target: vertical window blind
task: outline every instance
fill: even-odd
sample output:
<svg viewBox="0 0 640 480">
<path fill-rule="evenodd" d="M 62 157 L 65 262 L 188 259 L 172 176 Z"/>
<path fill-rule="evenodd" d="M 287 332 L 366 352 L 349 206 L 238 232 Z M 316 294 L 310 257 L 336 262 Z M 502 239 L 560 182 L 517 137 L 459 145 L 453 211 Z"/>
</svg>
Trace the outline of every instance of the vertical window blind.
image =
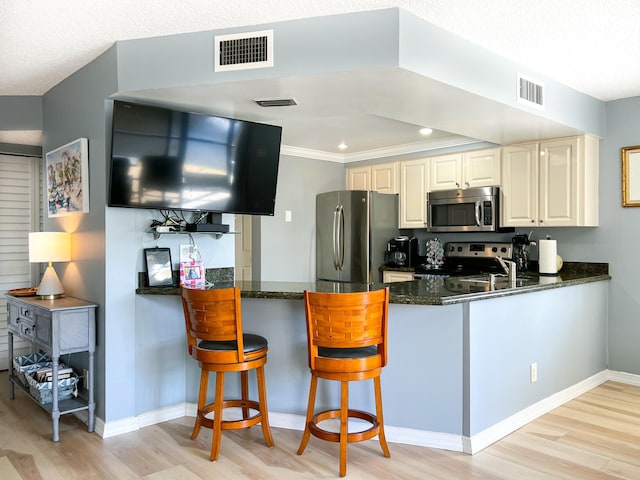
<svg viewBox="0 0 640 480">
<path fill-rule="evenodd" d="M 10 362 L 8 358 L 7 313 L 6 293 L 9 289 L 34 286 L 32 268 L 28 260 L 28 232 L 35 231 L 40 219 L 39 198 L 39 158 L 5 155 L 0 154 L 0 371 L 9 368 Z M 14 337 L 14 356 L 29 353 L 31 349 L 31 344 Z"/>
</svg>

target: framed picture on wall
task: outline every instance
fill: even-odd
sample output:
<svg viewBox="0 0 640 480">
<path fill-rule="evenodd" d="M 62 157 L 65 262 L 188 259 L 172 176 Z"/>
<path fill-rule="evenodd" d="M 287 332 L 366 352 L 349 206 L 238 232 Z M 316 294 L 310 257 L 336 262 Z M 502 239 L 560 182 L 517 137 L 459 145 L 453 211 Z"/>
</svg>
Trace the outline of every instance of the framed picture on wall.
<svg viewBox="0 0 640 480">
<path fill-rule="evenodd" d="M 88 160 L 88 138 L 79 138 L 45 154 L 45 175 L 46 181 L 45 206 L 49 218 L 81 213 L 89 213 L 89 183 Z"/>
<path fill-rule="evenodd" d="M 622 147 L 622 203 L 623 207 L 640 207 L 640 146 Z"/>
</svg>

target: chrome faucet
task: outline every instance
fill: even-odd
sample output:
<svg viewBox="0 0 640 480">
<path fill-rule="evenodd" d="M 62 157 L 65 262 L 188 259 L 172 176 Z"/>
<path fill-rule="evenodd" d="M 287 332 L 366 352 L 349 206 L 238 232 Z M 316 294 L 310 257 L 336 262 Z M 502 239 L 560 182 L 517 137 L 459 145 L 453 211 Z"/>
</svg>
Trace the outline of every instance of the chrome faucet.
<svg viewBox="0 0 640 480">
<path fill-rule="evenodd" d="M 508 277 L 509 282 L 511 286 L 515 286 L 516 282 L 517 275 L 516 262 L 504 259 L 500 256 L 495 256 L 496 259 L 504 270 Z"/>
</svg>

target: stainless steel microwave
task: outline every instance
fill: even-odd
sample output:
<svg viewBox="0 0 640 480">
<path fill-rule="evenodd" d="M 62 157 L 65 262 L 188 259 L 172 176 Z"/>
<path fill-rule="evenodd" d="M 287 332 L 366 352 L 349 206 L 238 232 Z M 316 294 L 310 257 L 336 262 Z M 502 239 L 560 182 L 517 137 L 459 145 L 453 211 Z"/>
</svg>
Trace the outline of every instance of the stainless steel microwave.
<svg viewBox="0 0 640 480">
<path fill-rule="evenodd" d="M 428 229 L 433 232 L 488 232 L 507 231 L 499 227 L 500 219 L 500 192 L 499 187 L 476 187 L 472 188 L 448 190 L 429 192 L 427 203 L 428 213 Z"/>
</svg>

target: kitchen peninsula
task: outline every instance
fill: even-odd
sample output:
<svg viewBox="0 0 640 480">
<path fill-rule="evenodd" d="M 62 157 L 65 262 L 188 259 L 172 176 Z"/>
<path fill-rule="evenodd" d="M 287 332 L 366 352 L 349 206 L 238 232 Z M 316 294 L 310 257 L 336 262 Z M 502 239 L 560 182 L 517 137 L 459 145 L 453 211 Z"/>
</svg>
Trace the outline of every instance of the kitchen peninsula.
<svg viewBox="0 0 640 480">
<path fill-rule="evenodd" d="M 602 382 L 606 368 L 606 335 L 609 277 L 607 264 L 567 264 L 558 277 L 540 277 L 530 273 L 526 285 L 513 288 L 502 284 L 497 288 L 474 281 L 461 293 L 460 279 L 419 280 L 390 284 L 389 363 L 382 374 L 383 398 L 388 441 L 428 446 L 475 453 L 552 408 Z M 266 367 L 268 397 L 271 423 L 276 427 L 302 429 L 309 378 L 307 361 L 303 295 L 304 289 L 340 292 L 380 288 L 385 284 L 365 285 L 325 282 L 303 283 L 269 282 L 239 282 L 242 294 L 243 324 L 246 331 L 263 335 L 269 340 L 269 360 Z M 143 288 L 136 290 L 142 301 L 152 309 L 155 295 L 164 295 L 163 305 L 172 304 L 176 315 L 180 314 L 179 296 L 173 303 L 170 296 L 179 294 L 178 289 Z M 369 409 L 373 408 L 370 382 L 356 382 L 349 393 L 355 408 Z M 339 390 L 328 382 L 319 386 L 320 408 L 332 405 L 339 397 Z M 194 402 L 197 389 L 186 385 L 187 402 Z M 220 281 L 213 288 L 233 284 Z M 538 378 L 530 376 L 534 363 Z M 193 372 L 187 372 L 187 378 L 197 378 Z"/>
</svg>

